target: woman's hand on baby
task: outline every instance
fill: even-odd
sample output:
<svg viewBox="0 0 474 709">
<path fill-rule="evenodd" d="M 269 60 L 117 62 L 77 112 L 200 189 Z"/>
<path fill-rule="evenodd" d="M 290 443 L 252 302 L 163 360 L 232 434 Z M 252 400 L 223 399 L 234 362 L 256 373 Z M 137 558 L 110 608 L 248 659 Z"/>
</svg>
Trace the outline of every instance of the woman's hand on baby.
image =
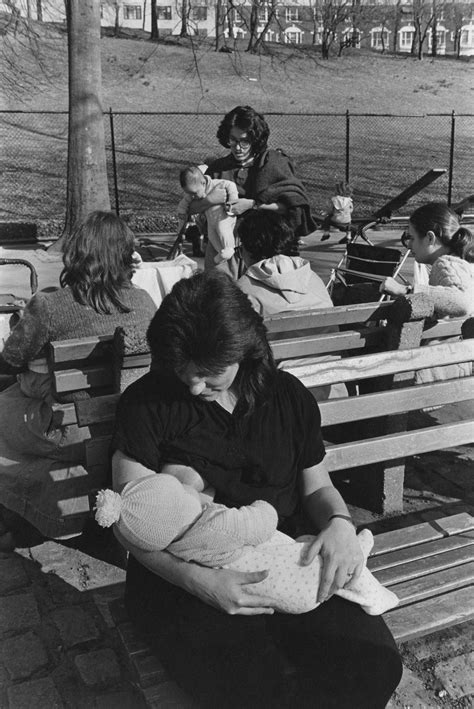
<svg viewBox="0 0 474 709">
<path fill-rule="evenodd" d="M 195 584 L 192 592 L 202 601 L 230 615 L 238 614 L 243 615 L 273 614 L 274 610 L 270 605 L 271 599 L 262 594 L 251 593 L 247 590 L 248 586 L 264 580 L 268 576 L 268 571 L 248 572 L 233 571 L 228 569 L 212 569 L 200 567 L 195 567 Z"/>
<path fill-rule="evenodd" d="M 315 540 L 308 549 L 303 563 L 310 564 L 319 553 L 322 561 L 321 577 L 319 587 L 317 601 L 322 602 L 329 599 L 335 592 L 348 584 L 353 584 L 361 574 L 364 563 L 364 557 L 354 529 L 347 521 L 339 518 L 334 518 L 322 532 L 316 536 Z"/>
<path fill-rule="evenodd" d="M 252 199 L 243 198 L 239 198 L 236 202 L 232 203 L 232 214 L 238 216 L 244 213 L 253 208 L 256 202 Z"/>
</svg>

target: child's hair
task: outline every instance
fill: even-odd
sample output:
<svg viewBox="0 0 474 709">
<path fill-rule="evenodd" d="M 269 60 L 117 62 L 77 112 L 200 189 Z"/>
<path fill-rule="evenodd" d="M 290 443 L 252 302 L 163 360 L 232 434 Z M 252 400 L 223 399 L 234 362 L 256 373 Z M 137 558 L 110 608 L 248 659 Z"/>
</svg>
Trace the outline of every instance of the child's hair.
<svg viewBox="0 0 474 709">
<path fill-rule="evenodd" d="M 428 231 L 432 231 L 445 247 L 449 248 L 451 253 L 469 262 L 474 263 L 474 236 L 470 230 L 460 225 L 458 215 L 446 204 L 442 202 L 431 202 L 417 209 L 410 217 L 410 221 L 420 236 L 424 237 Z"/>
<path fill-rule="evenodd" d="M 64 267 L 60 276 L 61 287 L 69 286 L 77 302 L 89 306 L 99 313 L 109 314 L 112 306 L 116 307 L 120 312 L 129 312 L 129 308 L 121 301 L 120 292 L 123 288 L 131 287 L 131 279 L 133 274 L 135 238 L 133 233 L 122 219 L 113 212 L 94 211 L 66 239 L 63 252 Z"/>
<path fill-rule="evenodd" d="M 204 178 L 203 172 L 201 170 L 197 165 L 192 165 L 187 167 L 181 171 L 179 176 L 180 184 L 183 189 L 193 182 L 197 181 L 202 182 Z"/>
<path fill-rule="evenodd" d="M 249 211 L 240 222 L 238 232 L 242 245 L 256 262 L 280 254 L 290 255 L 294 244 L 294 231 L 282 216 L 271 212 L 263 211 Z"/>
<path fill-rule="evenodd" d="M 349 182 L 347 182 L 342 180 L 336 182 L 335 189 L 337 195 L 345 196 L 350 197 L 352 196 L 353 192 L 352 188 Z"/>
</svg>

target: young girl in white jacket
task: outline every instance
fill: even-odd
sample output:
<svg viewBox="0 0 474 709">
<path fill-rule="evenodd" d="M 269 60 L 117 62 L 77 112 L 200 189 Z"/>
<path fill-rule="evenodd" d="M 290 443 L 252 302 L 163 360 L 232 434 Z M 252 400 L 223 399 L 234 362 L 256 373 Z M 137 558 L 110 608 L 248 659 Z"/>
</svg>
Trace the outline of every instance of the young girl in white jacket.
<svg viewBox="0 0 474 709">
<path fill-rule="evenodd" d="M 401 284 L 392 277 L 387 278 L 381 285 L 380 290 L 394 296 L 402 295 L 411 292 L 426 292 L 432 297 L 434 306 L 434 315 L 436 319 L 474 315 L 474 236 L 470 230 L 460 225 L 458 215 L 444 203 L 433 202 L 420 207 L 411 215 L 407 231 L 402 240 L 411 250 L 417 264 L 424 264 L 430 269 L 428 283 L 418 282 L 412 287 Z M 472 373 L 471 361 L 458 364 L 421 370 L 416 373 L 416 381 L 425 383 L 468 376 Z"/>
<path fill-rule="evenodd" d="M 430 269 L 428 284 L 418 284 L 413 288 L 400 283 L 390 276 L 381 284 L 380 291 L 394 296 L 403 295 L 409 292 L 427 292 L 433 299 L 436 318 L 470 316 L 474 311 L 474 236 L 470 230 L 460 225 L 458 215 L 444 203 L 433 202 L 422 206 L 411 215 L 406 234 L 402 240 L 409 247 L 417 263 L 427 265 Z"/>
</svg>

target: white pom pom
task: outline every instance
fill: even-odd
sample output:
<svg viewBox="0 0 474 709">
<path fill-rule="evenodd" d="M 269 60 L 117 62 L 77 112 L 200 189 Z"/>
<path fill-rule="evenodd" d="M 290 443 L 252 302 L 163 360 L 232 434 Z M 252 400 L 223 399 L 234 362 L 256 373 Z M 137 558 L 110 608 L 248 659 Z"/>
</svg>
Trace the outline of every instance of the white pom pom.
<svg viewBox="0 0 474 709">
<path fill-rule="evenodd" d="M 120 494 L 108 489 L 99 491 L 96 498 L 96 504 L 94 508 L 96 511 L 95 518 L 98 524 L 103 527 L 109 527 L 114 523 L 118 521 L 120 517 L 122 505 L 122 500 Z"/>
</svg>

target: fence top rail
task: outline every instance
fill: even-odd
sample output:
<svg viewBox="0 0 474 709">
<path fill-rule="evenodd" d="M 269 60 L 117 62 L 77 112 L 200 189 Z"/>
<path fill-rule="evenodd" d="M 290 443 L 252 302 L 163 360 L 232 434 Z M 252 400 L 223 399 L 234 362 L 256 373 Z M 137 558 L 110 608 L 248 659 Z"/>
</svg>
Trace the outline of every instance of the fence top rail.
<svg viewBox="0 0 474 709">
<path fill-rule="evenodd" d="M 265 111 L 266 116 L 309 117 L 363 117 L 386 118 L 416 118 L 439 117 L 463 117 L 474 118 L 474 113 L 455 113 L 454 110 L 449 112 L 437 113 L 404 114 L 402 113 L 366 113 L 350 112 L 348 110 L 344 112 L 285 112 Z M 152 115 L 175 116 L 221 116 L 223 112 L 207 111 L 203 112 L 183 111 L 121 111 L 110 108 L 103 111 L 104 115 L 111 113 L 115 115 Z M 68 115 L 68 110 L 22 110 L 7 109 L 0 110 L 0 114 L 53 114 Z"/>
</svg>

